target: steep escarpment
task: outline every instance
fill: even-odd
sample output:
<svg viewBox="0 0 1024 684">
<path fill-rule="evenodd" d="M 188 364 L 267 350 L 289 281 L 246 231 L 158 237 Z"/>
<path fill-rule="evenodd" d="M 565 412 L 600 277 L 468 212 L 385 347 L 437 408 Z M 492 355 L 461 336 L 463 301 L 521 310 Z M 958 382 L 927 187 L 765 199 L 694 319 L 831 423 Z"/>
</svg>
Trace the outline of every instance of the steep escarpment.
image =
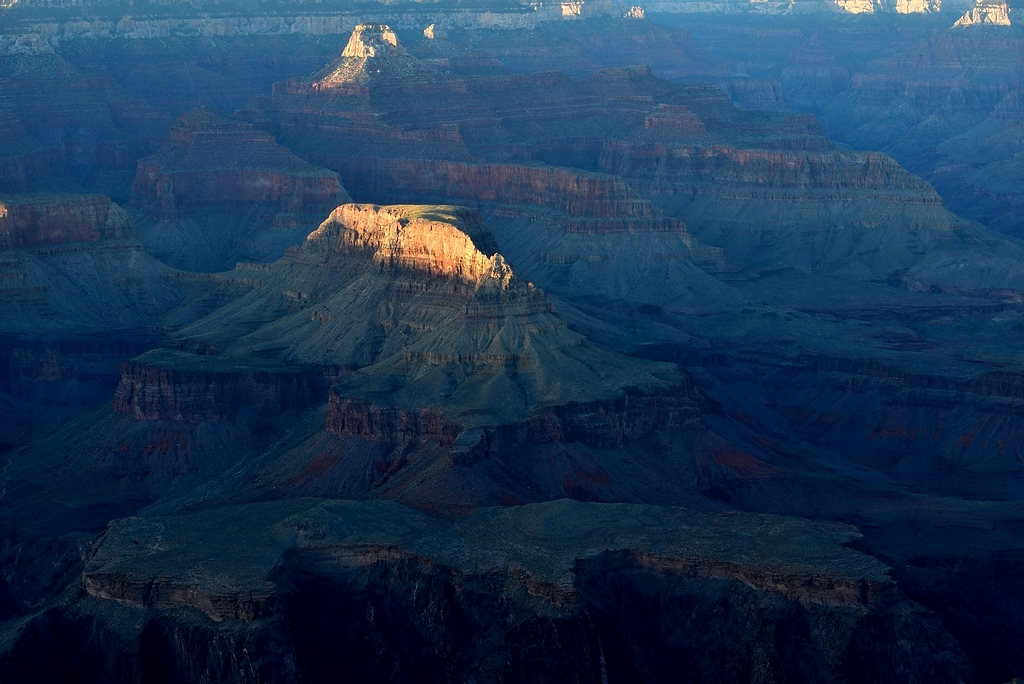
<svg viewBox="0 0 1024 684">
<path fill-rule="evenodd" d="M 327 673 L 346 661 L 358 676 L 372 678 L 408 659 L 418 667 L 398 679 L 496 667 L 504 671 L 510 661 L 527 677 L 572 677 L 593 681 L 641 672 L 655 680 L 669 676 L 659 652 L 709 681 L 730 681 L 754 671 L 785 681 L 889 679 L 885 673 L 953 680 L 970 674 L 961 652 L 933 615 L 909 603 L 886 576 L 884 565 L 840 545 L 853 534 L 849 527 L 765 516 L 696 514 L 670 508 L 556 502 L 504 510 L 488 509 L 456 521 L 442 521 L 394 504 L 303 500 L 236 507 L 183 516 L 126 519 L 115 523 L 100 542 L 82 577 L 90 598 L 79 600 L 66 623 L 38 623 L 15 639 L 4 662 L 9 673 L 16 664 L 29 670 L 32 634 L 47 630 L 54 643 L 70 642 L 77 622 L 110 611 L 128 618 L 152 611 L 143 631 L 115 641 L 127 660 L 137 662 L 145 642 L 166 652 L 171 644 L 218 645 L 198 650 L 171 646 L 168 668 L 185 672 L 198 660 L 217 672 L 245 644 L 266 644 L 247 661 L 253 672 L 291 682 L 281 662 L 293 662 L 305 672 Z M 119 633 L 116 618 L 98 617 L 92 629 L 110 637 Z M 911 636 L 898 648 L 888 648 L 883 635 L 894 629 Z M 639 613 L 655 617 L 659 629 L 635 618 Z M 678 622 L 685 613 L 700 628 Z M 796 634 L 780 624 L 804 625 Z M 383 625 L 403 625 L 399 636 Z"/>
<path fill-rule="evenodd" d="M 134 237 L 134 226 L 125 211 L 105 197 L 92 195 L 40 194 L 10 194 L 0 196 L 0 304 L 4 332 L 53 339 L 76 337 L 95 330 L 141 330 L 159 325 L 160 317 L 171 313 L 185 298 L 184 288 L 169 279 L 169 270 L 142 252 Z"/>
<path fill-rule="evenodd" d="M 1019 177 L 1019 160 L 1015 160 L 1019 134 L 1006 118 L 1019 118 L 1016 98 L 1023 85 L 1019 66 L 1024 44 L 1016 29 L 984 24 L 1008 21 L 1009 14 L 997 3 L 979 3 L 963 16 L 963 24 L 953 29 L 919 34 L 913 42 L 898 41 L 881 55 L 862 56 L 857 49 L 845 45 L 835 56 L 847 60 L 852 52 L 854 67 L 844 88 L 820 100 L 815 107 L 831 135 L 851 145 L 882 150 L 935 185 L 950 208 L 961 215 L 1015 236 L 1021 232 L 1015 179 Z"/>
<path fill-rule="evenodd" d="M 632 391 L 613 399 L 568 403 L 539 410 L 520 422 L 467 431 L 432 408 L 414 409 L 382 406 L 340 395 L 336 389 L 331 392 L 326 419 L 326 431 L 339 437 L 354 436 L 399 448 L 428 438 L 449 451 L 449 459 L 453 464 L 468 465 L 508 449 L 518 449 L 526 445 L 578 443 L 601 449 L 620 449 L 632 440 L 639 439 L 658 431 L 701 428 L 703 415 L 690 386 L 680 386 L 670 393 L 646 395 Z"/>
<path fill-rule="evenodd" d="M 271 137 L 245 123 L 228 119 L 203 108 L 184 113 L 171 129 L 168 143 L 154 154 L 140 160 L 132 192 L 132 208 L 141 219 L 140 238 L 155 255 L 173 265 L 201 270 L 227 270 L 239 259 L 272 260 L 297 241 L 338 204 L 349 199 L 334 173 L 308 164 L 275 143 Z M 193 248 L 197 241 L 209 243 L 205 258 Z"/>
<path fill-rule="evenodd" d="M 0 250 L 84 242 L 89 243 L 102 240 L 129 239 L 134 238 L 134 226 L 125 211 L 106 197 L 97 195 L 52 195 L 10 194 L 0 196 Z"/>
<path fill-rule="evenodd" d="M 1005 1 L 993 0 L 979 0 L 973 8 L 969 10 L 953 24 L 954 28 L 964 28 L 978 26 L 1010 26 L 1012 22 L 1010 18 L 1010 9 Z"/>
<path fill-rule="evenodd" d="M 317 214 L 327 205 L 335 206 L 346 197 L 335 176 L 327 170 L 310 166 L 278 145 L 267 135 L 242 122 L 234 121 L 205 109 L 195 109 L 181 116 L 170 130 L 168 146 L 140 161 L 133 191 L 133 204 L 155 204 L 154 214 L 158 221 L 173 221 L 184 211 L 217 203 L 268 204 L 284 214 L 278 222 L 286 221 L 288 214 Z"/>
<path fill-rule="evenodd" d="M 779 262 L 813 271 L 831 272 L 864 279 L 880 279 L 909 270 L 927 270 L 925 265 L 942 252 L 979 263 L 999 257 L 999 249 L 1015 250 L 1011 243 L 992 249 L 1000 241 L 945 209 L 937 192 L 923 180 L 907 172 L 888 157 L 875 153 L 862 153 L 777 150 L 744 150 L 733 147 L 675 147 L 662 144 L 609 143 L 602 158 L 603 170 L 620 175 L 671 214 L 684 217 L 694 233 L 705 242 L 722 246 L 728 256 L 747 264 Z M 926 274 L 932 284 L 963 285 L 961 273 L 932 269 Z M 1008 260 L 1007 283 L 1019 288 L 1019 275 Z"/>
<path fill-rule="evenodd" d="M 151 481 L 181 481 L 180 471 L 226 468 L 236 453 L 246 454 L 248 480 L 231 484 L 229 499 L 265 490 L 273 497 L 311 493 L 350 496 L 374 495 L 452 511 L 508 500 L 537 501 L 551 493 L 616 501 L 620 488 L 639 488 L 604 471 L 609 458 L 616 472 L 662 433 L 675 436 L 658 447 L 680 457 L 666 460 L 644 478 L 691 469 L 689 450 L 701 448 L 705 439 L 701 399 L 683 375 L 670 365 L 635 359 L 611 351 L 571 328 L 561 316 L 562 304 L 514 273 L 476 211 L 447 205 L 348 205 L 341 205 L 303 244 L 272 264 L 245 264 L 219 278 L 247 285 L 248 291 L 213 313 L 175 333 L 164 348 L 124 363 L 109 422 L 126 423 L 130 438 L 96 433 L 97 450 L 117 453 L 116 467 L 146 470 Z M 519 457 L 526 448 L 566 450 L 525 463 Z M 699 485 L 682 475 L 670 487 L 694 497 Z M 602 324 L 570 308 L 574 324 L 593 330 Z M 523 467 L 537 472 L 512 475 Z"/>
<path fill-rule="evenodd" d="M 442 196 L 469 202 L 488 202 L 532 205 L 550 208 L 572 216 L 600 219 L 617 217 L 623 223 L 634 223 L 636 231 L 644 231 L 660 214 L 656 208 L 638 196 L 620 179 L 613 176 L 538 165 L 528 166 L 513 164 L 478 164 L 440 160 L 352 158 L 338 165 L 354 191 L 376 195 L 388 194 L 400 197 Z"/>
<path fill-rule="evenodd" d="M 216 423 L 233 417 L 245 406 L 250 406 L 255 413 L 274 416 L 290 410 L 306 408 L 314 404 L 317 396 L 308 373 L 301 370 L 256 365 L 232 367 L 215 358 L 165 350 L 157 350 L 122 363 L 120 383 L 113 398 L 113 411 L 131 415 L 139 420 L 163 420 L 194 423 L 204 421 Z"/>
<path fill-rule="evenodd" d="M 345 56 L 338 64 L 355 64 L 359 69 L 338 77 L 320 75 L 309 81 L 277 84 L 272 102 L 255 102 L 239 114 L 275 135 L 292 149 L 335 170 L 352 191 L 375 202 L 451 200 L 485 205 L 488 221 L 507 253 L 535 283 L 567 294 L 567 281 L 609 295 L 665 304 L 679 300 L 691 306 L 701 299 L 717 304 L 734 296 L 694 264 L 720 270 L 722 253 L 697 243 L 680 220 L 667 216 L 616 177 L 596 172 L 602 137 L 625 135 L 631 127 L 642 127 L 650 111 L 649 94 L 643 91 L 651 73 L 641 68 L 602 73 L 579 84 L 558 73 L 466 78 L 447 73 L 391 73 L 394 59 L 374 54 L 357 59 Z M 628 276 L 620 266 L 625 253 L 639 254 L 636 271 Z M 659 272 L 674 285 L 670 289 L 655 285 Z M 703 90 L 692 105 L 705 110 Z M 402 51 L 400 65 L 416 59 Z M 646 238 L 650 246 L 638 251 L 636 244 Z M 606 105 L 614 97 L 614 117 Z M 543 117 L 532 113 L 542 106 Z"/>
</svg>

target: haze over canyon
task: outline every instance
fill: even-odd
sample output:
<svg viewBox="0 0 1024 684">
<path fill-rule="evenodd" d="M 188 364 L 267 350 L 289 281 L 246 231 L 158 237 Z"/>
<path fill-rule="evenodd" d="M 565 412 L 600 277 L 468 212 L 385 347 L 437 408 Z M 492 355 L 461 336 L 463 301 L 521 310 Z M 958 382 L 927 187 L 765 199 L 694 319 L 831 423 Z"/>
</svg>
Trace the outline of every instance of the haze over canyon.
<svg viewBox="0 0 1024 684">
<path fill-rule="evenodd" d="M 1024 677 L 1024 36 L 1016 0 L 669 0 L 475 1 L 0 0 L 0 682 L 960 682 L 1006 684 Z"/>
</svg>

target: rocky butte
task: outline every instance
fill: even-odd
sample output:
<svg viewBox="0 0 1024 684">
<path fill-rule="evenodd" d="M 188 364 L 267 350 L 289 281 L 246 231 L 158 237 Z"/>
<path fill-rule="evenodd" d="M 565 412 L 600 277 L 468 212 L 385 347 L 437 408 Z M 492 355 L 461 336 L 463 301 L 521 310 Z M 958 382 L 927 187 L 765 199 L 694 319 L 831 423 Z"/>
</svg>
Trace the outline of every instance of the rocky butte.
<svg viewBox="0 0 1024 684">
<path fill-rule="evenodd" d="M 339 206 L 303 246 L 261 272 L 252 293 L 178 333 L 188 346 L 216 349 L 208 363 L 229 365 L 233 358 L 253 353 L 318 370 L 326 377 L 342 380 L 332 389 L 325 426 L 330 433 L 412 445 L 427 432 L 450 448 L 456 441 L 474 443 L 487 437 L 480 429 L 531 421 L 527 430 L 588 435 L 580 420 L 610 421 L 608 426 L 593 424 L 588 439 L 620 447 L 626 434 L 648 422 L 683 425 L 692 409 L 673 400 L 634 399 L 632 408 L 615 403 L 628 392 L 661 394 L 682 380 L 667 367 L 628 359 L 598 348 L 560 321 L 555 302 L 510 269 L 475 211 L 449 206 L 379 206 L 350 204 Z M 543 439 L 541 433 L 521 439 Z"/>
</svg>

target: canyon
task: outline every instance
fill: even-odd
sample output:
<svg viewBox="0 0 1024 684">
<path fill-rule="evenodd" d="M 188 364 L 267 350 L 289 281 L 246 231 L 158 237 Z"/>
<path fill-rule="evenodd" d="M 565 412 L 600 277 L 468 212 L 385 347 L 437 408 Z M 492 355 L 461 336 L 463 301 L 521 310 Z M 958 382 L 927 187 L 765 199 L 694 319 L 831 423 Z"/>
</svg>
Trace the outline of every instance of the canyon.
<svg viewBox="0 0 1024 684">
<path fill-rule="evenodd" d="M 1013 4 L 869 2 L 464 5 L 269 3 L 256 14 L 230 2 L 179 4 L 45 3 L 0 3 L 0 654 L 2 681 L 322 681 L 346 672 L 356 680 L 558 681 L 1007 682 L 1024 675 L 1024 458 L 1022 450 L 1024 253 L 1017 228 L 1018 32 Z"/>
</svg>

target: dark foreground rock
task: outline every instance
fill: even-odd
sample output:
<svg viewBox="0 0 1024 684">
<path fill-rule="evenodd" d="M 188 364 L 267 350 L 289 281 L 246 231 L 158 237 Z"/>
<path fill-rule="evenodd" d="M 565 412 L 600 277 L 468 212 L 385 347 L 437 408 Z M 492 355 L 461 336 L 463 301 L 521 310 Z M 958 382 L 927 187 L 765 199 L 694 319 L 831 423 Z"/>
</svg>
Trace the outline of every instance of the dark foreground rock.
<svg viewBox="0 0 1024 684">
<path fill-rule="evenodd" d="M 79 681 L 324 681 L 345 673 L 355 681 L 664 681 L 856 682 L 964 681 L 970 674 L 962 653 L 934 615 L 906 599 L 888 576 L 886 566 L 845 546 L 857 535 L 849 526 L 746 514 L 699 514 L 673 508 L 569 502 L 484 510 L 454 521 L 437 519 L 393 503 L 304 500 L 242 506 L 182 516 L 126 519 L 113 523 L 94 549 L 77 592 L 69 592 L 61 609 L 42 612 L 8 637 L 0 661 L 5 682 L 75 675 Z"/>
</svg>

